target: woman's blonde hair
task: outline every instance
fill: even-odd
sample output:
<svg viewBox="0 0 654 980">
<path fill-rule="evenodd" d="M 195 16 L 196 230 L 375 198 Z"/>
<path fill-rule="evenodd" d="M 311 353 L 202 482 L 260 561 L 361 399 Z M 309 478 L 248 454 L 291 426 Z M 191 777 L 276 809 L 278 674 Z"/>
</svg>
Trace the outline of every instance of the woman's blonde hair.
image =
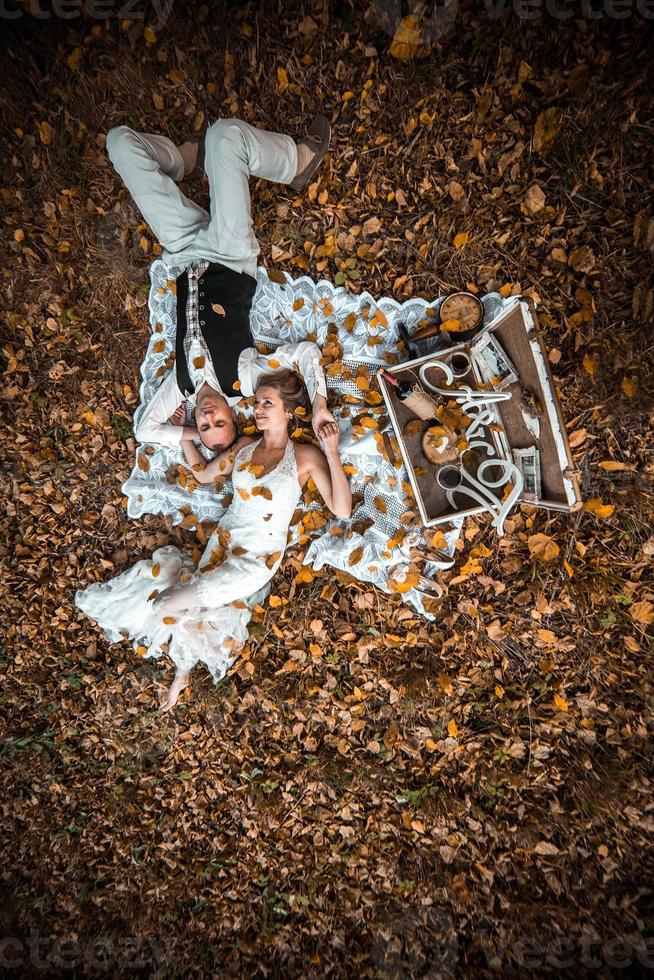
<svg viewBox="0 0 654 980">
<path fill-rule="evenodd" d="M 289 370 L 261 375 L 257 381 L 255 392 L 264 387 L 270 387 L 277 391 L 286 410 L 292 412 L 298 407 L 302 407 L 307 410 L 310 408 L 310 400 L 305 386 L 295 373 Z"/>
</svg>

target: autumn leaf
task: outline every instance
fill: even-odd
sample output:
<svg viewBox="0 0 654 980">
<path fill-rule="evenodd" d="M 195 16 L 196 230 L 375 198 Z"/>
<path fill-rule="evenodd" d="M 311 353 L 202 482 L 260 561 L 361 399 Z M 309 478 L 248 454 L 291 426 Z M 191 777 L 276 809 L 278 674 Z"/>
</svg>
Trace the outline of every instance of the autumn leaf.
<svg viewBox="0 0 654 980">
<path fill-rule="evenodd" d="M 588 513 L 591 513 L 599 517 L 606 519 L 613 514 L 615 507 L 612 505 L 603 503 L 600 498 L 591 498 L 583 503 L 583 510 Z"/>
<path fill-rule="evenodd" d="M 361 560 L 363 555 L 363 547 L 356 547 L 350 554 L 348 560 L 348 565 L 351 566 L 358 564 Z"/>
<path fill-rule="evenodd" d="M 224 308 L 221 304 L 217 303 L 211 303 L 212 309 L 217 315 L 226 316 L 226 312 Z"/>
<path fill-rule="evenodd" d="M 632 603 L 629 609 L 629 613 L 632 619 L 644 625 L 651 625 L 654 621 L 654 603 L 647 600 Z"/>
<path fill-rule="evenodd" d="M 546 563 L 556 560 L 559 555 L 560 551 L 559 547 L 553 539 L 544 533 L 538 533 L 528 537 L 527 542 L 530 553 L 539 560 Z"/>
<path fill-rule="evenodd" d="M 281 556 L 281 550 L 273 553 L 266 556 L 265 563 L 268 568 L 272 569 L 277 562 Z"/>
<path fill-rule="evenodd" d="M 458 727 L 455 720 L 453 718 L 448 721 L 447 729 L 450 736 L 454 738 L 458 738 Z"/>
<path fill-rule="evenodd" d="M 454 246 L 456 249 L 460 249 L 464 247 L 468 241 L 470 235 L 466 232 L 459 232 L 455 237 L 453 241 Z"/>
<path fill-rule="evenodd" d="M 568 712 L 568 702 L 564 698 L 559 695 L 555 693 L 553 699 L 554 704 L 558 711 L 564 712 Z"/>
<path fill-rule="evenodd" d="M 535 125 L 533 139 L 533 148 L 538 152 L 547 149 L 554 141 L 558 133 L 559 117 L 558 109 L 555 107 L 550 107 L 538 115 Z"/>
<path fill-rule="evenodd" d="M 54 136 L 54 131 L 50 123 L 46 121 L 39 122 L 39 134 L 41 141 L 44 145 L 48 145 L 51 143 Z"/>
</svg>

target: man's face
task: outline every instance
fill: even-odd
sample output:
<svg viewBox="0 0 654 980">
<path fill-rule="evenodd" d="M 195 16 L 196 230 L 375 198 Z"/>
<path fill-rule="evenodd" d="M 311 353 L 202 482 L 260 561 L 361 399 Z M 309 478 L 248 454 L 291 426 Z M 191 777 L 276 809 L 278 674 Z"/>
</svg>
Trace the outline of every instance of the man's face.
<svg viewBox="0 0 654 980">
<path fill-rule="evenodd" d="M 231 410 L 223 397 L 214 392 L 202 392 L 197 396 L 195 417 L 198 431 L 201 440 L 206 447 L 217 452 L 227 448 L 233 443 L 237 433 L 236 426 Z"/>
</svg>

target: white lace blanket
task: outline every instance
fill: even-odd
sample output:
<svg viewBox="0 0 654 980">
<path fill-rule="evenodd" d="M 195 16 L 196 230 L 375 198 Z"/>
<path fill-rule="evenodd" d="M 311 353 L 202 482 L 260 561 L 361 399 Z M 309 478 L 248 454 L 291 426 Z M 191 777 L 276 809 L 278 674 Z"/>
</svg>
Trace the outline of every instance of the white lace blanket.
<svg viewBox="0 0 654 980">
<path fill-rule="evenodd" d="M 388 296 L 377 300 L 366 292 L 354 294 L 325 280 L 314 281 L 305 275 L 295 280 L 286 275 L 284 283 L 272 281 L 264 267 L 259 267 L 250 323 L 255 340 L 273 345 L 311 338 L 322 348 L 326 343 L 330 324 L 336 324 L 343 353 L 339 361 L 355 375 L 361 363 L 373 370 L 385 363 L 384 353 L 397 353 L 398 321 L 410 328 L 425 316 L 426 308 L 437 309 L 441 301 L 413 298 L 401 304 Z M 397 591 L 392 584 L 403 581 L 408 570 L 409 550 L 420 532 L 408 533 L 401 545 L 388 547 L 406 507 L 400 484 L 408 478 L 404 465 L 397 469 L 380 454 L 373 434 L 357 436 L 348 420 L 340 417 L 342 460 L 352 468 L 350 478 L 353 492 L 360 491 L 364 498 L 349 522 L 332 521 L 320 529 L 309 546 L 303 561 L 317 569 L 328 563 L 388 592 Z M 167 480 L 166 472 L 172 465 L 184 462 L 181 450 L 155 445 L 147 448 L 147 470 L 143 468 L 143 453 L 123 487 L 130 518 L 152 513 L 168 515 L 178 524 L 190 513 L 199 521 L 218 521 L 224 509 L 219 495 L 204 487 L 189 491 Z M 140 404 L 135 413 L 135 422 L 154 394 L 174 350 L 176 311 L 174 281 L 181 271 L 155 259 L 150 269 L 151 283 L 149 298 L 150 320 L 153 333 L 141 369 Z M 429 593 L 429 583 L 423 580 L 452 565 L 452 560 L 427 564 L 420 587 L 404 592 L 402 598 L 429 618 L 434 618 L 424 607 L 423 600 Z M 328 387 L 339 394 L 363 398 L 354 382 L 339 375 L 327 378 Z M 483 297 L 486 323 L 495 318 L 505 303 L 496 293 Z M 350 525 L 366 518 L 374 522 L 364 535 L 354 533 Z M 446 536 L 450 557 L 459 534 L 462 520 Z M 329 533 L 339 523 L 343 534 Z"/>
</svg>

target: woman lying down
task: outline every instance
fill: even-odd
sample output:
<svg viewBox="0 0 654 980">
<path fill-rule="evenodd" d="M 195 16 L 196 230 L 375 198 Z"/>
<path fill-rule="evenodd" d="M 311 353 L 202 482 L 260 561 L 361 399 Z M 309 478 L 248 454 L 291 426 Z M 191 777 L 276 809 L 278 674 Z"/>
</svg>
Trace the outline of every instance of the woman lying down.
<svg viewBox="0 0 654 980">
<path fill-rule="evenodd" d="M 143 560 L 105 584 L 94 584 L 75 595 L 76 606 L 98 623 L 111 643 L 129 638 L 147 649 L 146 656 L 161 657 L 161 644 L 167 644 L 167 654 L 176 666 L 176 675 L 160 708 L 170 711 L 189 682 L 191 668 L 201 660 L 217 682 L 233 661 L 233 651 L 247 640 L 245 601 L 261 590 L 276 572 L 284 554 L 290 522 L 304 486 L 311 477 L 327 506 L 339 519 L 351 516 L 351 492 L 339 456 L 339 430 L 335 422 L 326 425 L 321 449 L 293 442 L 288 435 L 295 408 L 310 404 L 305 387 L 291 371 L 261 376 L 255 391 L 254 419 L 261 438 L 240 437 L 232 447 L 207 463 L 191 440 L 182 442 L 184 454 L 199 483 L 213 483 L 218 476 L 232 475 L 235 496 L 209 540 L 196 567 L 188 555 L 171 545 L 156 550 L 150 560 Z"/>
</svg>

